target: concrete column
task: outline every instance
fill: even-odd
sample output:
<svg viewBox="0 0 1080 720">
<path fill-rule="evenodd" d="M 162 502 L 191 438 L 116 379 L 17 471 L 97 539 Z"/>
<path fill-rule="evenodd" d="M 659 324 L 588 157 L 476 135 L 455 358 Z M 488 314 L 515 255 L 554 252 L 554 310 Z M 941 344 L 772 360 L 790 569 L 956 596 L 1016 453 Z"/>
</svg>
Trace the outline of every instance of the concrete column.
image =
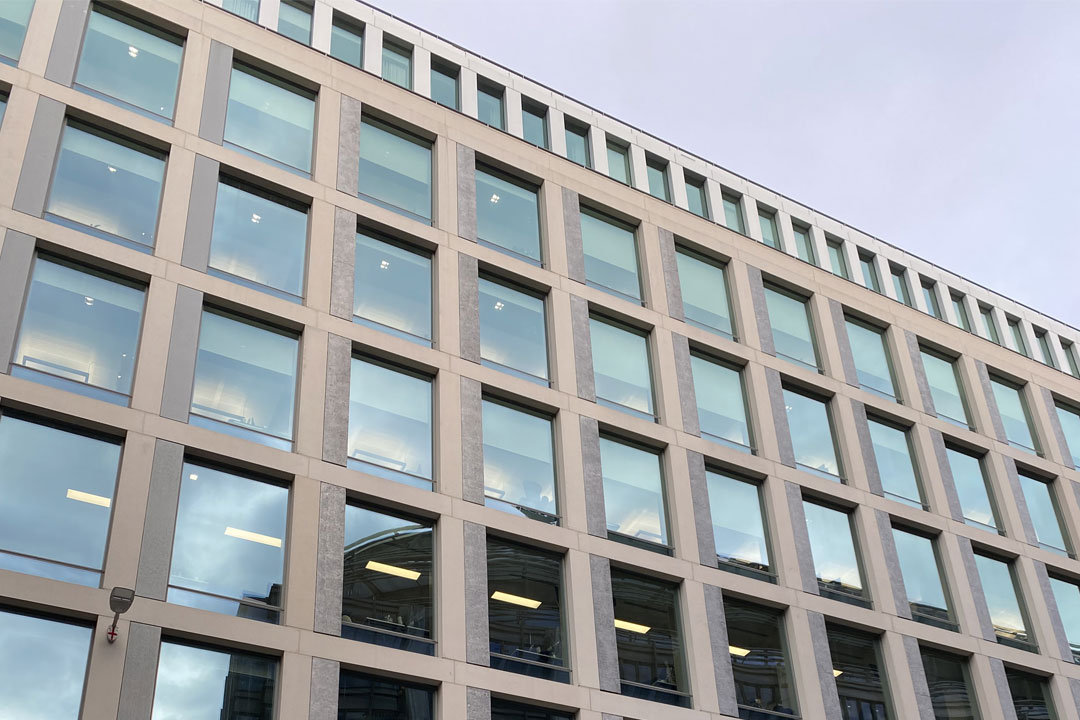
<svg viewBox="0 0 1080 720">
<path fill-rule="evenodd" d="M 65 121 L 66 106 L 48 97 L 39 96 L 26 147 L 21 170 L 12 205 L 12 209 L 31 215 L 40 217 L 44 211 L 51 178 Z"/>
<path fill-rule="evenodd" d="M 182 475 L 185 446 L 157 438 L 155 445 L 146 510 L 135 590 L 137 595 L 162 601 L 166 599 Z"/>
<path fill-rule="evenodd" d="M 941 478 L 941 486 L 947 500 L 950 516 L 958 522 L 963 523 L 964 519 L 963 514 L 948 458 L 947 450 L 942 432 L 930 428 L 929 432 L 938 470 Z"/>
<path fill-rule="evenodd" d="M 718 567 L 718 561 L 716 553 L 710 502 L 704 456 L 692 450 L 687 450 L 687 460 L 691 494 L 693 502 L 694 519 L 700 563 L 710 567 Z"/>
<path fill-rule="evenodd" d="M 357 214 L 335 206 L 330 292 L 330 315 L 346 320 L 351 320 L 354 314 L 355 300 L 354 296 L 357 223 Z"/>
<path fill-rule="evenodd" d="M 579 419 L 581 441 L 582 467 L 585 491 L 587 531 L 590 535 L 607 538 L 606 506 L 604 492 L 600 452 L 598 423 L 595 419 L 581 415 Z"/>
<path fill-rule="evenodd" d="M 507 133 L 518 138 L 523 138 L 522 97 L 520 92 L 510 87 L 506 87 L 504 91 L 504 100 L 506 127 Z"/>
<path fill-rule="evenodd" d="M 143 720 L 151 716 L 156 685 L 156 680 L 160 649 L 161 627 L 132 622 L 127 628 L 127 642 L 117 716 L 117 720 Z"/>
<path fill-rule="evenodd" d="M 311 47 L 325 54 L 330 53 L 332 38 L 333 8 L 329 3 L 316 0 L 312 8 L 312 24 Z"/>
<path fill-rule="evenodd" d="M 219 177 L 220 163 L 202 155 L 196 155 L 191 186 L 181 263 L 186 267 L 202 272 L 206 272 L 210 256 Z"/>
<path fill-rule="evenodd" d="M 371 23 L 365 23 L 363 37 L 363 70 L 377 77 L 382 77 L 382 61 L 383 29 Z"/>
<path fill-rule="evenodd" d="M 606 148 L 606 134 L 602 129 L 595 125 L 590 125 L 587 140 L 589 144 L 589 152 L 593 169 L 605 176 L 610 176 L 610 173 Z"/>
<path fill-rule="evenodd" d="M 490 663 L 488 608 L 487 550 L 485 527 L 471 522 L 464 522 L 465 617 L 466 621 L 466 662 L 486 666 Z"/>
<path fill-rule="evenodd" d="M 1001 456 L 1005 471 L 1005 479 L 1010 490 L 1014 508 L 1019 517 L 1022 534 L 1018 533 L 1014 534 L 1035 548 L 1039 546 L 1037 534 L 1035 530 L 1021 485 L 1015 461 L 1010 456 Z"/>
<path fill-rule="evenodd" d="M 789 517 L 797 556 L 799 575 L 803 591 L 817 595 L 820 594 L 808 532 L 803 505 L 802 494 L 800 486 L 787 480 L 785 484 Z"/>
<path fill-rule="evenodd" d="M 973 360 L 978 380 L 982 390 L 993 431 L 993 436 L 1003 443 L 1007 443 L 1008 441 L 996 402 L 987 367 L 981 360 Z"/>
<path fill-rule="evenodd" d="M 7 373 L 13 358 L 17 341 L 18 328 L 21 315 L 17 310 L 23 306 L 31 276 L 36 240 L 29 235 L 9 229 L 6 233 L 0 253 L 0 307 L 8 309 L 0 315 L 0 373 Z"/>
<path fill-rule="evenodd" d="M 340 637 L 341 629 L 344 553 L 345 509 L 346 495 L 344 487 L 322 483 L 320 497 L 318 551 L 316 566 L 315 611 L 314 631 Z"/>
<path fill-rule="evenodd" d="M 483 426 L 482 389 L 481 383 L 471 378 L 461 377 L 460 382 L 461 404 L 461 427 L 473 430 L 462 434 L 462 468 L 463 500 L 483 505 L 485 501 L 483 441 L 482 430 Z"/>
<path fill-rule="evenodd" d="M 184 286 L 178 286 L 173 318 L 161 405 L 161 416 L 181 422 L 188 422 L 196 365 L 203 303 L 203 292 Z"/>
<path fill-rule="evenodd" d="M 720 713 L 737 717 L 738 712 L 733 673 L 730 657 L 728 637 L 722 592 L 720 588 L 708 584 L 704 585 L 705 604 L 715 681 Z"/>
<path fill-rule="evenodd" d="M 570 302 L 572 329 L 574 342 L 575 372 L 578 397 L 591 402 L 595 402 L 595 380 L 591 347 L 590 321 L 588 304 L 585 299 L 577 296 L 570 296 Z"/>
<path fill-rule="evenodd" d="M 278 27 L 280 0 L 261 0 L 259 8 L 258 24 L 269 29 L 275 29 Z"/>
<path fill-rule="evenodd" d="M 993 628 L 980 578 L 975 561 L 971 540 L 963 536 L 955 536 L 958 546 L 965 573 L 969 595 L 974 604 L 978 627 L 971 629 L 980 634 L 982 638 L 991 642 L 996 642 L 996 636 Z"/>
<path fill-rule="evenodd" d="M 918 720 L 935 720 L 935 714 L 932 703 L 923 664 L 919 644 L 915 637 L 901 635 L 917 704 Z"/>
<path fill-rule="evenodd" d="M 325 402 L 324 406 L 322 459 L 345 467 L 348 455 L 349 412 L 351 375 L 352 341 L 344 337 L 332 333 L 328 334 L 326 369 Z"/>
<path fill-rule="evenodd" d="M 796 461 L 788 422 L 782 382 L 779 372 L 772 368 L 765 368 L 765 374 L 767 383 L 773 423 L 776 433 L 780 462 L 789 467 L 796 468 Z"/>
<path fill-rule="evenodd" d="M 822 229 L 815 225 L 809 225 L 810 233 L 811 243 L 817 265 L 827 270 L 832 270 L 831 265 L 831 259 L 826 238 Z"/>
<path fill-rule="evenodd" d="M 65 86 L 70 86 L 73 82 L 90 6 L 90 0 L 64 0 L 61 6 L 60 13 L 54 30 L 53 41 L 45 74 L 46 79 Z"/>
<path fill-rule="evenodd" d="M 199 130 L 199 136 L 207 141 L 218 144 L 223 144 L 229 91 L 233 61 L 233 48 L 217 41 L 211 41 Z"/>
<path fill-rule="evenodd" d="M 351 196 L 357 195 L 358 190 L 360 133 L 362 132 L 362 101 L 343 94 L 340 98 L 336 178 L 337 189 Z"/>
<path fill-rule="evenodd" d="M 457 143 L 457 163 L 456 168 L 458 204 L 458 235 L 466 240 L 477 241 L 477 205 L 476 200 L 475 151 L 467 146 Z"/>
<path fill-rule="evenodd" d="M 629 145 L 632 174 L 632 186 L 637 189 L 649 193 L 647 165 L 646 157 L 644 149 L 640 145 L 634 144 Z"/>
<path fill-rule="evenodd" d="M 671 201 L 675 206 L 685 210 L 689 210 L 688 197 L 686 187 L 685 172 L 682 166 L 674 162 L 669 162 L 667 171 L 671 194 Z"/>
<path fill-rule="evenodd" d="M 412 54 L 412 61 L 413 71 L 412 90 L 423 97 L 431 98 L 431 53 L 428 49 L 414 44 Z"/>
<path fill-rule="evenodd" d="M 313 656 L 311 663 L 311 674 L 309 708 L 308 720 L 338 720 L 338 697 L 340 681 L 340 662 Z"/>
<path fill-rule="evenodd" d="M 469 687 L 466 690 L 466 716 L 465 720 L 491 720 L 490 697 L 490 691 L 485 689 Z"/>
<path fill-rule="evenodd" d="M 840 366 L 843 372 L 843 380 L 853 387 L 860 387 L 860 385 L 847 331 L 846 319 L 842 305 L 829 297 L 828 302 L 829 314 L 833 324 L 840 357 Z"/>
<path fill-rule="evenodd" d="M 680 320 L 684 319 L 684 314 L 674 238 L 673 234 L 668 230 L 659 227 L 660 255 L 666 292 L 666 297 L 669 315 L 674 318 Z"/>
<path fill-rule="evenodd" d="M 775 349 L 761 271 L 757 267 L 746 266 L 753 312 L 761 351 L 770 355 L 775 355 Z"/>
<path fill-rule="evenodd" d="M 764 242 L 759 219 L 757 201 L 749 195 L 745 193 L 740 196 L 741 208 L 747 236 L 760 243 Z"/>
<path fill-rule="evenodd" d="M 699 418 L 689 344 L 687 338 L 676 333 L 671 334 L 675 365 L 675 371 L 678 384 L 683 430 L 687 433 L 700 436 Z"/>
<path fill-rule="evenodd" d="M 611 588 L 610 561 L 606 558 L 595 555 L 590 555 L 594 618 L 597 648 L 597 665 L 599 669 L 600 689 L 617 693 L 621 692 L 621 683 L 614 622 L 613 599 Z"/>
<path fill-rule="evenodd" d="M 922 355 L 917 336 L 908 330 L 903 330 L 907 350 L 910 356 L 912 369 L 918 389 L 923 411 L 930 415 L 936 415 L 934 404 L 930 388 L 922 360 Z M 907 398 L 912 405 L 916 404 L 914 398 Z"/>
<path fill-rule="evenodd" d="M 560 157 L 566 158 L 565 116 L 562 111 L 554 107 L 548 107 L 549 150 Z"/>
<path fill-rule="evenodd" d="M 814 658 L 827 718 L 841 718 L 843 713 L 841 706 L 833 672 L 833 667 L 824 617 L 821 613 L 809 611 L 807 615 L 810 631 L 810 635 L 813 641 Z"/>
<path fill-rule="evenodd" d="M 479 283 L 477 258 L 466 254 L 458 253 L 458 287 L 460 356 L 464 359 L 477 363 L 481 360 L 479 309 L 478 304 Z"/>
<path fill-rule="evenodd" d="M 460 109 L 463 114 L 475 119 L 478 115 L 478 99 L 477 76 L 476 72 L 469 68 L 462 66 L 459 72 Z"/>
<path fill-rule="evenodd" d="M 884 496 L 883 488 L 866 412 L 865 405 L 859 401 L 852 398 L 851 403 L 855 423 L 856 435 L 861 452 L 867 483 L 871 492 L 880 496 Z"/>
<path fill-rule="evenodd" d="M 562 191 L 562 201 L 565 245 L 566 251 L 567 272 L 570 279 L 584 283 L 586 278 L 581 225 L 579 197 L 576 192 L 564 187 Z"/>
</svg>

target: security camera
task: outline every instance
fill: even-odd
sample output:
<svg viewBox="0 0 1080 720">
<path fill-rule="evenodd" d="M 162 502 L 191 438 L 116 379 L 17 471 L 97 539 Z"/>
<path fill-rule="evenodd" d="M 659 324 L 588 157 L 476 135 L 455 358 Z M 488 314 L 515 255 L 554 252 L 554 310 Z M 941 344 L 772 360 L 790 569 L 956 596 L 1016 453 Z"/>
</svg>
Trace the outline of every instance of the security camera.
<svg viewBox="0 0 1080 720">
<path fill-rule="evenodd" d="M 109 600 L 110 608 L 114 613 L 113 621 L 106 634 L 107 640 L 110 644 L 116 641 L 117 635 L 117 625 L 119 616 L 127 611 L 132 605 L 135 595 L 135 590 L 128 588 L 114 587 L 111 592 Z"/>
</svg>

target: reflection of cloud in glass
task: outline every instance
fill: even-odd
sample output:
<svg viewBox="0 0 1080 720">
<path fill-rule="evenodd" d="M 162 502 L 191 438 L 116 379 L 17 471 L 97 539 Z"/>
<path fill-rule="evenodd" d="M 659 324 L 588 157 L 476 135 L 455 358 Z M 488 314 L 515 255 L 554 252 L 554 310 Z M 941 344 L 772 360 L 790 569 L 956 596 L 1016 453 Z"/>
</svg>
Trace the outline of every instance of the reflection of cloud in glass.
<svg viewBox="0 0 1080 720">
<path fill-rule="evenodd" d="M 164 642 L 161 646 L 152 720 L 220 720 L 224 694 L 225 680 L 229 670 L 230 655 L 223 653 Z"/>
<path fill-rule="evenodd" d="M 7 720 L 78 720 L 92 631 L 87 627 L 0 611 L 0 718 Z"/>
</svg>

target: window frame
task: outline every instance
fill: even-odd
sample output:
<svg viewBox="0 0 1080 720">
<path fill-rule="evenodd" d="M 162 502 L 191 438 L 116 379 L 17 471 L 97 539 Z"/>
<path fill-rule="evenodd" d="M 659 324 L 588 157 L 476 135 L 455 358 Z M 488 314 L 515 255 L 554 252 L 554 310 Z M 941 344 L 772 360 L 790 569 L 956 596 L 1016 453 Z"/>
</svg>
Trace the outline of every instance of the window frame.
<svg viewBox="0 0 1080 720">
<path fill-rule="evenodd" d="M 670 163 L 663 159 L 647 153 L 646 158 L 646 164 L 648 179 L 648 193 L 655 198 L 668 203 L 672 203 L 672 191 L 670 175 Z M 658 173 L 663 183 L 662 188 L 653 188 L 654 173 Z"/>
<path fill-rule="evenodd" d="M 595 393 L 595 402 L 600 405 L 621 411 L 632 416 L 654 423 L 659 423 L 660 421 L 653 352 L 652 330 L 644 330 L 614 318 L 601 312 L 590 310 L 589 314 L 590 328 L 593 321 L 598 322 L 641 338 L 645 345 L 645 353 L 649 378 L 650 405 L 653 413 L 647 413 L 602 397 Z M 593 363 L 594 385 L 596 372 L 595 352 L 593 355 Z"/>
<path fill-rule="evenodd" d="M 407 90 L 412 91 L 415 83 L 414 79 L 415 69 L 414 46 L 394 37 L 383 34 L 380 58 L 380 79 Z M 400 58 L 404 59 L 407 65 L 408 78 L 406 84 L 402 85 L 386 77 L 386 59 L 388 50 L 391 54 L 395 54 Z"/>
<path fill-rule="evenodd" d="M 452 80 L 454 85 L 454 105 L 447 105 L 440 100 L 433 97 L 429 98 L 437 104 L 455 111 L 460 111 L 461 107 L 461 84 L 460 67 L 438 57 L 432 55 L 430 65 L 430 71 L 431 75 L 439 74 Z"/>
<path fill-rule="evenodd" d="M 798 302 L 803 306 L 815 361 L 813 365 L 809 365 L 802 360 L 776 350 L 774 340 L 774 356 L 782 358 L 800 367 L 822 374 L 823 370 L 822 353 L 819 347 L 819 342 L 815 319 L 811 302 L 811 296 L 803 294 L 787 287 L 764 279 L 763 284 L 765 295 L 766 314 L 769 320 L 770 328 L 770 333 L 775 332 L 771 315 L 768 311 L 768 293 L 773 292 Z"/>
<path fill-rule="evenodd" d="M 687 196 L 687 209 L 694 214 L 707 220 L 711 220 L 712 218 L 705 178 L 696 175 L 684 169 L 683 173 Z M 693 208 L 693 204 L 690 200 L 691 194 L 700 196 L 702 212 L 698 214 Z"/>
<path fill-rule="evenodd" d="M 955 632 L 959 632 L 959 624 L 948 575 L 946 571 L 939 545 L 940 534 L 933 534 L 898 523 L 893 519 L 890 524 L 893 533 L 899 532 L 922 538 L 928 541 L 935 561 L 936 571 L 946 606 L 946 618 L 941 618 L 929 614 L 917 612 L 909 607 L 911 616 L 914 621 Z M 913 604 L 907 596 L 905 587 L 905 596 L 910 607 Z M 895 538 L 893 540 L 895 549 Z M 901 580 L 903 578 L 901 569 Z"/>
</svg>

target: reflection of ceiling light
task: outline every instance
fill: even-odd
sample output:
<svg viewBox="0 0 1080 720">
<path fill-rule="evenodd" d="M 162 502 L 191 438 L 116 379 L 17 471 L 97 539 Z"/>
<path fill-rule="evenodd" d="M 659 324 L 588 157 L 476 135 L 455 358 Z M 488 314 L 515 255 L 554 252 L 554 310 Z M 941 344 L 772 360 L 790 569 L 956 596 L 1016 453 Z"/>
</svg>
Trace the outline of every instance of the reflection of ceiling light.
<svg viewBox="0 0 1080 720">
<path fill-rule="evenodd" d="M 68 489 L 66 493 L 66 498 L 107 508 L 111 506 L 111 499 L 109 498 L 72 489 Z"/>
<path fill-rule="evenodd" d="M 92 306 L 94 303 L 94 298 L 88 296 L 84 296 L 84 303 L 88 306 Z"/>
<path fill-rule="evenodd" d="M 391 575 L 415 581 L 419 579 L 422 573 L 375 561 L 368 561 L 365 566 L 366 569 Z"/>
<path fill-rule="evenodd" d="M 496 310 L 500 310 L 504 308 L 504 303 L 500 301 L 496 301 L 494 308 Z"/>
<path fill-rule="evenodd" d="M 189 475 L 189 480 L 193 481 L 197 481 L 198 479 L 198 475 L 193 473 Z"/>
<path fill-rule="evenodd" d="M 139 49 L 133 46 L 129 46 L 128 51 L 129 56 L 133 58 L 137 57 L 139 53 Z"/>
<path fill-rule="evenodd" d="M 843 671 L 833 669 L 833 673 L 834 677 L 838 677 L 843 674 Z"/>
<path fill-rule="evenodd" d="M 257 224 L 261 221 L 261 216 L 255 213 L 252 213 L 251 218 L 251 222 Z"/>
<path fill-rule="evenodd" d="M 282 544 L 281 539 L 274 537 L 235 528 L 227 527 L 224 534 L 233 537 L 280 548 Z"/>
<path fill-rule="evenodd" d="M 734 655 L 738 657 L 744 657 L 749 654 L 751 650 L 734 646 L 729 646 L 729 654 Z"/>
<path fill-rule="evenodd" d="M 389 268 L 390 263 L 386 260 L 382 260 L 380 263 L 380 269 L 384 270 Z"/>
<path fill-rule="evenodd" d="M 111 166 L 108 166 L 108 171 L 112 173 L 118 172 L 117 171 L 117 169 Z"/>
<path fill-rule="evenodd" d="M 527 607 L 531 609 L 537 609 L 542 603 L 539 601 L 507 593 L 501 591 L 497 591 L 492 594 L 491 598 L 495 600 Z"/>
<path fill-rule="evenodd" d="M 622 620 L 616 619 L 614 621 L 614 625 L 617 629 L 621 629 L 641 634 L 645 634 L 649 632 L 651 628 L 643 625 Z"/>
<path fill-rule="evenodd" d="M 490 202 L 494 204 L 498 203 L 500 199 L 499 195 L 493 193 L 490 199 Z"/>
</svg>

